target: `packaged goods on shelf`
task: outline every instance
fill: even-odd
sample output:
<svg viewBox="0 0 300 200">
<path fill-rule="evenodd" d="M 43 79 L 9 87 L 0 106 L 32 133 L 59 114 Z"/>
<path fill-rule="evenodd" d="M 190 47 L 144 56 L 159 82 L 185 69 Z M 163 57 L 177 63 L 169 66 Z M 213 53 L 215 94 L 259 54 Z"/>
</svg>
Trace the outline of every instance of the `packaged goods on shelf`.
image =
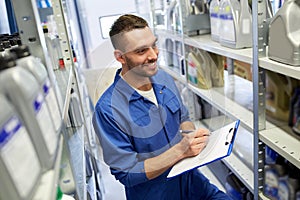
<svg viewBox="0 0 300 200">
<path fill-rule="evenodd" d="M 282 157 L 278 156 L 275 163 L 266 163 L 265 167 L 264 168 L 265 173 L 264 174 L 264 188 L 263 192 L 265 196 L 271 199 L 277 199 L 278 195 L 278 191 L 279 181 L 280 179 L 285 177 L 287 174 L 285 166 L 284 160 Z"/>
<path fill-rule="evenodd" d="M 164 49 L 166 50 L 164 50 L 166 62 L 166 65 L 172 67 L 170 66 L 174 66 L 173 59 L 174 45 L 174 41 L 173 43 L 172 39 L 168 38 L 165 40 Z"/>
<path fill-rule="evenodd" d="M 188 73 L 189 81 L 193 84 L 197 86 L 202 89 L 208 89 L 212 87 L 211 75 L 209 63 L 208 59 L 204 57 L 202 53 L 201 54 L 199 50 L 195 52 L 190 52 L 188 55 Z"/>
<path fill-rule="evenodd" d="M 12 103 L 23 120 L 38 153 L 38 155 L 44 171 L 45 171 L 53 167 L 58 141 L 58 137 L 51 120 L 50 115 L 45 102 L 44 97 L 37 81 L 33 75 L 22 67 L 16 65 L 15 57 L 10 55 L 5 57 L 0 57 L 1 72 L 0 75 L 0 91 L 7 96 L 8 100 Z"/>
<path fill-rule="evenodd" d="M 11 49 L 10 51 L 16 55 L 17 57 L 17 65 L 29 71 L 35 77 L 39 84 L 43 93 L 47 107 L 49 112 L 55 129 L 57 134 L 59 134 L 62 123 L 62 120 L 58 103 L 54 90 L 50 82 L 47 72 L 46 68 L 38 58 L 32 56 L 30 52 L 29 47 L 25 45 L 23 45 Z"/>
<path fill-rule="evenodd" d="M 296 199 L 296 193 L 299 188 L 300 190 L 300 176 L 299 174 L 300 170 L 296 168 L 296 167 L 289 163 L 287 163 L 287 171 L 288 175 L 280 179 L 278 185 L 278 198 L 281 200 L 285 200 Z"/>
<path fill-rule="evenodd" d="M 266 71 L 266 113 L 270 116 L 276 119 L 288 122 L 289 116 L 289 104 L 293 89 L 297 83 L 292 78 L 279 74 L 270 71 Z"/>
<path fill-rule="evenodd" d="M 286 200 L 296 199 L 297 193 L 300 188 L 300 173 L 299 175 L 300 170 L 288 161 L 283 157 L 275 152 L 274 150 L 267 146 L 266 146 L 265 150 L 266 154 L 265 165 L 264 183 L 264 187 L 263 192 L 265 196 L 271 199 L 275 199 Z"/>
<path fill-rule="evenodd" d="M 202 89 L 208 89 L 214 87 L 219 87 L 224 86 L 224 65 L 222 59 L 222 57 L 215 55 L 217 54 L 209 53 L 200 49 L 196 49 L 191 47 L 188 54 L 187 61 L 187 67 L 188 79 L 190 83 L 197 86 Z"/>
<path fill-rule="evenodd" d="M 250 81 L 252 81 L 252 69 L 251 64 L 246 63 L 236 60 L 234 60 L 234 74 L 235 74 Z"/>
<path fill-rule="evenodd" d="M 0 94 L 1 114 L 0 119 L 0 174 L 1 178 L 0 187 L 0 199 L 16 199 L 23 200 L 32 198 L 36 186 L 39 182 L 42 170 L 35 148 L 30 138 L 28 131 L 24 125 L 22 120 L 14 108 L 14 107 L 3 94 Z"/>
<path fill-rule="evenodd" d="M 210 18 L 209 14 L 208 3 L 202 0 L 196 0 L 192 1 L 186 1 L 186 5 L 185 3 L 186 9 L 185 16 L 183 16 L 183 17 L 185 21 L 185 33 L 190 36 L 210 33 Z"/>
<path fill-rule="evenodd" d="M 297 134 L 300 135 L 300 88 L 298 87 L 296 88 L 295 88 L 294 92 L 290 101 L 290 107 L 289 105 L 290 110 L 289 117 L 289 126 L 291 126 L 293 131 Z"/>
<path fill-rule="evenodd" d="M 219 32 L 223 34 L 220 34 L 219 40 L 221 45 L 228 47 L 237 49 L 240 48 L 246 48 L 252 46 L 252 15 L 251 15 L 247 0 L 241 0 L 241 2 L 234 0 L 221 0 L 219 10 L 220 23 Z"/>
<path fill-rule="evenodd" d="M 300 0 L 287 0 L 274 16 L 270 22 L 269 33 L 269 40 L 268 57 L 273 60 L 287 64 L 295 66 L 300 66 L 300 22 L 299 24 L 300 17 L 299 12 L 300 14 Z"/>
</svg>

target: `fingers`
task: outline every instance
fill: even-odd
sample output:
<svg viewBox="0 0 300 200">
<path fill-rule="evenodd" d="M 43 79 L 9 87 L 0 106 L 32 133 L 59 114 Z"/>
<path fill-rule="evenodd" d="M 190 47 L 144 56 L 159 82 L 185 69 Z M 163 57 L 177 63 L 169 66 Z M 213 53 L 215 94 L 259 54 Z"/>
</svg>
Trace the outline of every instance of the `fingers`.
<svg viewBox="0 0 300 200">
<path fill-rule="evenodd" d="M 195 133 L 196 134 L 195 137 L 209 136 L 210 135 L 210 131 L 207 129 L 200 128 L 196 130 Z"/>
</svg>

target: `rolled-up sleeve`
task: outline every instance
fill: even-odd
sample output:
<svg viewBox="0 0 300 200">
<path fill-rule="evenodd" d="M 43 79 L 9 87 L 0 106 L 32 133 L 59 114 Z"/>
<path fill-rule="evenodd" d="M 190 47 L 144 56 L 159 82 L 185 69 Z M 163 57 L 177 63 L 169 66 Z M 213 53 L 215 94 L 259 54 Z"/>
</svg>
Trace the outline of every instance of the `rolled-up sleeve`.
<svg viewBox="0 0 300 200">
<path fill-rule="evenodd" d="M 96 106 L 95 112 L 93 116 L 93 125 L 96 133 L 99 139 L 101 146 L 103 150 L 103 155 L 105 163 L 110 166 L 111 172 L 115 177 L 118 180 L 125 186 L 130 187 L 148 181 L 145 173 L 143 160 L 138 160 L 137 152 L 133 151 L 132 145 L 130 141 L 130 137 L 122 131 L 110 113 L 105 111 L 105 108 Z"/>
</svg>

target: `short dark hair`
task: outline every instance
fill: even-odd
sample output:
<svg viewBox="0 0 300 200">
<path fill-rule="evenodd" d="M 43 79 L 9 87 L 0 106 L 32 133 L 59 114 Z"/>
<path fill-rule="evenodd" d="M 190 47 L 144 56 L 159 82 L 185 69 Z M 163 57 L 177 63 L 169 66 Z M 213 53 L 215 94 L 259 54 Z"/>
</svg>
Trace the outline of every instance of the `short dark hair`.
<svg viewBox="0 0 300 200">
<path fill-rule="evenodd" d="M 121 16 L 112 24 L 109 34 L 112 44 L 114 48 L 117 48 L 117 41 L 118 35 L 120 35 L 123 33 L 131 31 L 135 29 L 142 29 L 149 26 L 146 20 L 138 16 L 131 14 L 126 14 Z"/>
</svg>

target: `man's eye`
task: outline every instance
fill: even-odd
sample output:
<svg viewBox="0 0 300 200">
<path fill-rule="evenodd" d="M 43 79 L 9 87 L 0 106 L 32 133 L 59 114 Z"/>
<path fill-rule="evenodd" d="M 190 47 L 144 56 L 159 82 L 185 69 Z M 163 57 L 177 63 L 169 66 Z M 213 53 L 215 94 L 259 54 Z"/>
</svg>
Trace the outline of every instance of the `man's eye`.
<svg viewBox="0 0 300 200">
<path fill-rule="evenodd" d="M 146 49 L 140 49 L 136 51 L 136 53 L 141 54 L 145 53 Z"/>
</svg>

